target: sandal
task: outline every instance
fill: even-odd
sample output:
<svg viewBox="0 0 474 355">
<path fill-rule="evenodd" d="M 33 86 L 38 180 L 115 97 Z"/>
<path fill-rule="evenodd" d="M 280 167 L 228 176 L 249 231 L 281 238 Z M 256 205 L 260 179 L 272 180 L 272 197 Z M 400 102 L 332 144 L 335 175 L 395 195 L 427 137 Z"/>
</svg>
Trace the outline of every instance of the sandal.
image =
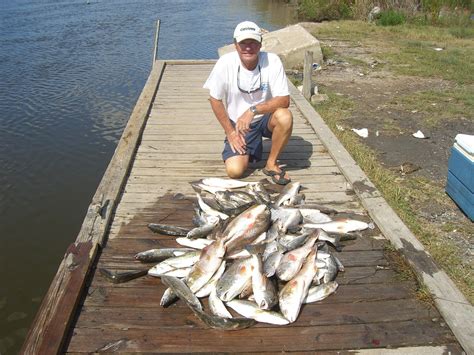
<svg viewBox="0 0 474 355">
<path fill-rule="evenodd" d="M 292 181 L 291 180 L 291 179 L 285 177 L 286 172 L 282 167 L 280 172 L 266 169 L 267 168 L 263 168 L 262 171 L 264 174 L 271 177 L 274 183 L 281 185 L 285 185 Z M 276 176 L 279 176 L 279 178 L 276 178 Z"/>
</svg>

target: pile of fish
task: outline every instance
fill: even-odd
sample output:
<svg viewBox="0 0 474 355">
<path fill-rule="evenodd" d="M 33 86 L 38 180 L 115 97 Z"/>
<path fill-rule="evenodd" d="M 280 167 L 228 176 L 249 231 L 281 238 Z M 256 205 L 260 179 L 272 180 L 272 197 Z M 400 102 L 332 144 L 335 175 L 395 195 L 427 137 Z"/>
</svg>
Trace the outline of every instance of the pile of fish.
<svg viewBox="0 0 474 355">
<path fill-rule="evenodd" d="M 273 198 L 262 182 L 246 182 L 228 179 L 208 178 L 191 183 L 196 192 L 197 204 L 193 221 L 195 228 L 191 229 L 153 223 L 147 226 L 154 232 L 174 236 L 182 248 L 153 249 L 138 253 L 135 258 L 141 262 L 158 263 L 148 270 L 148 275 L 160 277 L 163 283 L 168 286 L 161 299 L 161 305 L 166 307 L 180 297 L 202 321 L 211 327 L 230 330 L 248 327 L 258 322 L 283 325 L 296 321 L 303 304 L 320 301 L 336 291 L 338 285 L 335 279 L 339 271 L 344 271 L 344 267 L 333 251 L 339 251 L 341 239 L 353 239 L 351 232 L 363 230 L 370 226 L 365 222 L 346 218 L 334 218 L 336 211 L 319 206 L 305 204 L 304 194 L 300 193 L 301 183 L 290 182 Z M 204 311 L 200 299 L 207 297 L 210 314 Z M 228 309 L 233 310 L 244 318 L 234 318 Z"/>
</svg>

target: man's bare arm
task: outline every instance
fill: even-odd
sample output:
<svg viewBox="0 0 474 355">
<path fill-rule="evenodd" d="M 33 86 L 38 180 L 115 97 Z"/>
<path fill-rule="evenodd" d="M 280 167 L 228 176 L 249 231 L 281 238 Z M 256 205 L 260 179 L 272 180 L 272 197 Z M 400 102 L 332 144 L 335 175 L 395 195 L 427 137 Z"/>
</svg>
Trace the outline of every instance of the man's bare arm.
<svg viewBox="0 0 474 355">
<path fill-rule="evenodd" d="M 289 96 L 278 96 L 257 105 L 256 106 L 258 114 L 266 114 L 275 112 L 279 108 L 289 108 L 290 98 Z M 246 110 L 239 118 L 237 121 L 236 128 L 237 131 L 244 134 L 248 132 L 250 125 L 254 115 L 250 110 Z"/>
<path fill-rule="evenodd" d="M 259 104 L 256 107 L 259 114 L 264 114 L 271 113 L 275 112 L 278 108 L 288 108 L 290 103 L 290 96 L 279 96 L 272 98 L 269 100 Z"/>
</svg>

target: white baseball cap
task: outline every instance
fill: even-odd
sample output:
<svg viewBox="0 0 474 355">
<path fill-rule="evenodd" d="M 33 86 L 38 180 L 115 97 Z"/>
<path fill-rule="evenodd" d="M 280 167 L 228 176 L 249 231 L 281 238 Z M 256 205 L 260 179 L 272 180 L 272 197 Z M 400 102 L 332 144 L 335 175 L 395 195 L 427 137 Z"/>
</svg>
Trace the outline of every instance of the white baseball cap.
<svg viewBox="0 0 474 355">
<path fill-rule="evenodd" d="M 253 22 L 249 21 L 245 21 L 240 23 L 236 26 L 234 33 L 234 38 L 237 43 L 238 43 L 246 39 L 253 39 L 259 42 L 263 41 L 262 40 L 261 31 L 260 27 Z"/>
</svg>

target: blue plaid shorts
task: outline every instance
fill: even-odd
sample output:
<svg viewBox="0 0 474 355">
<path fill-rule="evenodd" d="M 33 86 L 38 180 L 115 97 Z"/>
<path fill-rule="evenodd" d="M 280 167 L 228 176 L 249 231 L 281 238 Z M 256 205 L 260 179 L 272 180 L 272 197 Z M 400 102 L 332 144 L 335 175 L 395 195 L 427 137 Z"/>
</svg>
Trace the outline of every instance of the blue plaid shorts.
<svg viewBox="0 0 474 355">
<path fill-rule="evenodd" d="M 249 161 L 252 162 L 260 161 L 262 158 L 263 144 L 262 139 L 263 137 L 270 138 L 272 137 L 272 132 L 268 129 L 268 125 L 271 115 L 272 114 L 266 114 L 258 121 L 251 124 L 249 132 L 245 135 L 246 147 L 246 151 L 243 155 L 249 155 Z M 224 149 L 222 153 L 222 157 L 224 161 L 233 156 L 242 155 L 237 152 L 233 152 L 228 141 L 226 136 L 224 143 Z M 231 121 L 232 124 L 235 128 L 235 123 Z"/>
</svg>

